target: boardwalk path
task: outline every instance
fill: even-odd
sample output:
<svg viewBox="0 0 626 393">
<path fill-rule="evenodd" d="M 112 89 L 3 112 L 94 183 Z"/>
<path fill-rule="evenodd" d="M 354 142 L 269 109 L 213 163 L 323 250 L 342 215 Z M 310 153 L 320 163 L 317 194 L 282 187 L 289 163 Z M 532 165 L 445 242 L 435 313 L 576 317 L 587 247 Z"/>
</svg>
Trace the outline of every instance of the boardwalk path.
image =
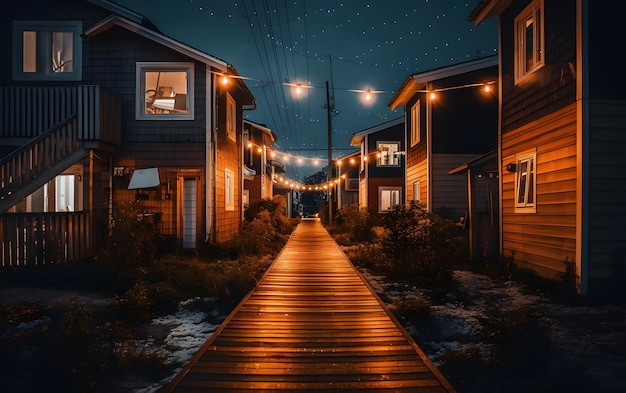
<svg viewBox="0 0 626 393">
<path fill-rule="evenodd" d="M 175 392 L 224 391 L 250 392 L 291 391 L 327 392 L 337 391 L 454 392 L 451 386 L 371 290 L 318 220 L 302 220 L 281 252 L 256 288 L 243 300 L 166 389 Z"/>
</svg>

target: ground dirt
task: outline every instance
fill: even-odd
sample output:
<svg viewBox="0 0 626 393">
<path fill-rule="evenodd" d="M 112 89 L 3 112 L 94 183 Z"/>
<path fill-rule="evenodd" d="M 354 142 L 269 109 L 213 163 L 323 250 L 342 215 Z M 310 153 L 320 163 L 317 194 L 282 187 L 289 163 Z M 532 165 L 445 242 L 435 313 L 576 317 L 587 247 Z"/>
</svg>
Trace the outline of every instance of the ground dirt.
<svg viewBox="0 0 626 393">
<path fill-rule="evenodd" d="M 451 283 L 441 286 L 432 285 L 418 286 L 386 280 L 360 267 L 362 275 L 459 393 L 522 392 L 625 392 L 626 385 L 626 305 L 619 303 L 588 304 L 580 299 L 559 297 L 511 277 L 503 278 L 464 269 L 456 269 Z M 44 390 L 50 392 L 158 392 L 214 330 L 236 304 L 220 305 L 210 300 L 190 300 L 169 315 L 142 322 L 125 321 L 115 317 L 117 299 L 111 296 L 107 275 L 96 269 L 67 267 L 54 272 L 36 271 L 2 276 L 0 282 L 0 385 L 6 393 Z M 107 358 L 115 354 L 116 360 Z"/>
</svg>

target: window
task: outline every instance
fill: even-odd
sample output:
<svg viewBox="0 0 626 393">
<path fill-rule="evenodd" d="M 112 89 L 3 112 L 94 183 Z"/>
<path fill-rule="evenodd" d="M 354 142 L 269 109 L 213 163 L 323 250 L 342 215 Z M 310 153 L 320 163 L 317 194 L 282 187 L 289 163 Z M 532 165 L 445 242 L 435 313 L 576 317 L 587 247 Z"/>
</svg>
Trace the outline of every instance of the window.
<svg viewBox="0 0 626 393">
<path fill-rule="evenodd" d="M 141 62 L 136 64 L 136 95 L 137 99 L 136 114 L 136 120 L 149 120 L 178 119 L 193 120 L 193 83 L 194 67 L 193 63 L 149 63 Z"/>
<path fill-rule="evenodd" d="M 379 212 L 386 212 L 395 206 L 400 205 L 400 196 L 401 188 L 397 187 L 392 187 L 384 188 L 380 187 L 379 190 Z"/>
<path fill-rule="evenodd" d="M 59 21 L 55 22 L 37 21 L 16 21 L 13 28 L 14 34 L 13 56 L 14 60 L 13 69 L 13 77 L 17 80 L 51 80 L 80 81 L 82 77 L 82 40 L 80 36 L 83 24 L 79 21 Z"/>
<path fill-rule="evenodd" d="M 543 8 L 543 0 L 534 0 L 515 20 L 515 37 L 516 41 L 515 55 L 516 59 L 515 76 L 516 81 L 520 79 L 544 65 L 545 57 L 544 49 Z"/>
<path fill-rule="evenodd" d="M 395 142 L 378 142 L 378 160 L 377 162 L 378 166 L 399 166 L 399 143 Z"/>
<path fill-rule="evenodd" d="M 413 199 L 415 202 L 419 202 L 420 200 L 420 191 L 421 193 L 420 181 L 417 181 L 413 183 Z"/>
<path fill-rule="evenodd" d="M 523 212 L 535 212 L 536 190 L 536 152 L 528 152 L 518 155 L 516 158 L 516 185 L 515 189 L 516 193 L 516 211 Z"/>
<path fill-rule="evenodd" d="M 226 114 L 226 129 L 227 135 L 231 140 L 236 141 L 236 104 L 234 99 L 231 95 L 227 93 Z"/>
<path fill-rule="evenodd" d="M 225 167 L 225 210 L 230 211 L 235 210 L 235 175 L 233 171 Z"/>
<path fill-rule="evenodd" d="M 411 107 L 411 146 L 413 146 L 420 142 L 420 99 Z"/>
</svg>

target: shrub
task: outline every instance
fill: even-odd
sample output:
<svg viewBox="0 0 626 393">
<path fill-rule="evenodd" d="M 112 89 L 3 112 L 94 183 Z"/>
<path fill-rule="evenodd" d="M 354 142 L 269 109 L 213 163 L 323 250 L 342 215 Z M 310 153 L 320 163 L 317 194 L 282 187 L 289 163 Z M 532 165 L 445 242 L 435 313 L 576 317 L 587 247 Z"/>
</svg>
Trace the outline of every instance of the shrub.
<svg viewBox="0 0 626 393">
<path fill-rule="evenodd" d="M 116 271 L 152 264 L 158 255 L 158 243 L 160 236 L 154 225 L 153 216 L 148 214 L 142 206 L 136 202 L 118 204 L 113 209 L 112 216 L 111 231 L 106 243 L 106 248 L 104 252 L 105 259 L 109 267 Z"/>
<path fill-rule="evenodd" d="M 390 308 L 394 315 L 399 319 L 411 319 L 417 317 L 430 317 L 433 313 L 431 308 L 432 304 L 428 299 L 422 298 L 410 298 L 408 299 L 403 299 L 392 304 Z"/>
<path fill-rule="evenodd" d="M 368 242 L 373 241 L 376 235 L 373 228 L 376 223 L 376 217 L 368 212 L 367 209 L 360 208 L 356 205 L 348 205 L 343 207 L 337 214 L 334 224 L 335 231 L 349 234 L 350 241 L 357 242 Z"/>
<path fill-rule="evenodd" d="M 444 219 L 426 210 L 422 204 L 412 204 L 408 206 L 398 206 L 388 213 L 383 220 L 385 231 L 382 243 L 384 253 L 392 266 L 391 276 L 406 278 L 417 275 L 425 279 L 438 280 L 445 280 L 451 277 L 454 254 L 454 243 L 452 239 L 454 225 L 452 221 Z"/>
</svg>

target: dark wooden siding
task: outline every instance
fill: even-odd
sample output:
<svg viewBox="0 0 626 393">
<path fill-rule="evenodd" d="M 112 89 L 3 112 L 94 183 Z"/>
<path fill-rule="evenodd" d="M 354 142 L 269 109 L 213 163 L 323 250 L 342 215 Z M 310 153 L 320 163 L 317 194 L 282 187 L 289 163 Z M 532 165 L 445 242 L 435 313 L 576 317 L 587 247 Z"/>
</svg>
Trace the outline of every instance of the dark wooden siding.
<svg viewBox="0 0 626 393">
<path fill-rule="evenodd" d="M 480 86 L 447 90 L 439 92 L 434 100 L 431 100 L 432 114 L 432 154 L 482 154 L 495 149 L 497 141 L 497 111 L 498 105 L 496 85 L 492 85 L 492 91 L 486 94 Z M 432 87 L 434 89 L 440 88 L 444 89 L 457 86 L 464 86 L 479 83 L 493 82 L 497 80 L 497 66 L 490 67 L 434 81 Z"/>
<path fill-rule="evenodd" d="M 626 157 L 624 150 L 626 143 L 626 102 L 591 101 L 590 106 L 589 145 L 589 223 L 588 227 L 589 245 L 589 263 L 590 293 L 604 293 L 611 291 L 624 293 L 624 280 L 626 276 Z"/>
<path fill-rule="evenodd" d="M 501 16 L 502 80 L 503 97 L 502 108 L 502 133 L 509 132 L 569 105 L 574 102 L 576 90 L 576 41 L 575 14 L 576 4 L 574 0 L 554 0 L 545 2 L 544 26 L 545 30 L 545 66 L 529 75 L 522 84 L 515 84 L 514 75 L 514 18 L 528 5 L 529 1 L 516 2 Z"/>
<path fill-rule="evenodd" d="M 536 213 L 521 213 L 515 211 L 515 173 L 502 171 L 502 246 L 504 255 L 513 257 L 518 263 L 532 268 L 540 274 L 554 279 L 566 271 L 566 262 L 573 263 L 576 259 L 577 169 L 576 146 L 576 104 L 570 106 L 512 132 L 505 133 L 502 139 L 502 168 L 515 160 L 515 155 L 536 148 Z"/>
<path fill-rule="evenodd" d="M 626 2 L 620 1 L 588 1 L 589 33 L 588 41 L 589 45 L 589 95 L 594 99 L 616 99 L 623 100 L 626 89 L 626 80 L 623 76 L 624 64 L 616 55 L 616 40 L 623 41 L 616 36 L 623 35 L 621 28 L 626 14 Z"/>
<path fill-rule="evenodd" d="M 119 27 L 112 27 L 111 29 L 84 42 L 86 50 L 84 61 L 84 77 L 94 81 L 120 97 L 122 101 L 124 128 L 122 139 L 124 144 L 135 143 L 135 152 L 143 150 L 141 144 L 147 143 L 166 144 L 173 150 L 177 143 L 185 144 L 194 143 L 204 144 L 206 137 L 206 117 L 204 111 L 206 103 L 206 64 L 194 61 L 194 120 L 135 120 L 136 100 L 136 62 L 189 62 L 190 59 L 175 51 Z M 179 166 L 197 166 L 199 162 L 190 155 L 190 162 L 186 163 L 186 156 L 179 162 Z"/>
</svg>

